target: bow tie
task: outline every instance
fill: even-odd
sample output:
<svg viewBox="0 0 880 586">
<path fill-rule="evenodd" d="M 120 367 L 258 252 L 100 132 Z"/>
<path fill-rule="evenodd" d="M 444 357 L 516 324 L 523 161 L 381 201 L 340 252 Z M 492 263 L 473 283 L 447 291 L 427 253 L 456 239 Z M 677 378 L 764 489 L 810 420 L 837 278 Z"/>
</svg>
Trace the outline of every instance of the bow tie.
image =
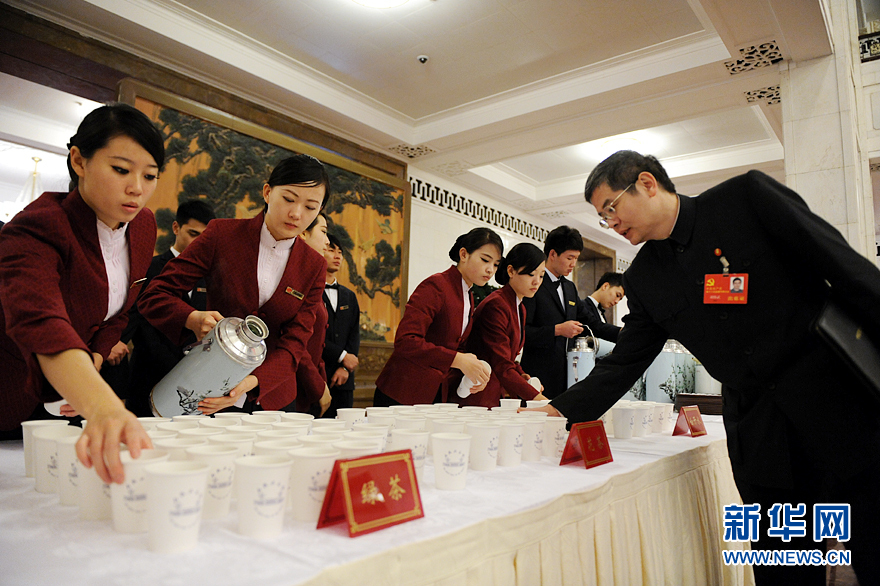
<svg viewBox="0 0 880 586">
<path fill-rule="evenodd" d="M 325 285 L 325 289 L 331 289 L 338 290 L 339 288 L 339 284 L 337 283 L 333 283 L 335 284 L 331 284 Z"/>
<path fill-rule="evenodd" d="M 555 281 L 553 283 L 554 288 L 558 289 L 565 279 L 564 277 L 560 277 Z"/>
</svg>

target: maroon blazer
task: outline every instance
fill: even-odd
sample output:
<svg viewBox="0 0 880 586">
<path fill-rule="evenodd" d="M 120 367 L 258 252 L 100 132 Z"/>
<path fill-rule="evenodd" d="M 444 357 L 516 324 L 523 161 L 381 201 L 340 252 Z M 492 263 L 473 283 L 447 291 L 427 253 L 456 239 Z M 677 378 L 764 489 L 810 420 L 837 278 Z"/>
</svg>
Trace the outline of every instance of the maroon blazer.
<svg viewBox="0 0 880 586">
<path fill-rule="evenodd" d="M 298 390 L 298 395 L 296 399 L 296 411 L 307 412 L 312 404 L 320 401 L 327 381 L 324 362 L 322 357 L 325 341 L 328 318 L 327 310 L 322 302 L 316 313 L 316 318 L 313 332 L 307 343 L 307 351 L 300 366 L 297 370 L 296 379 Z"/>
<path fill-rule="evenodd" d="M 515 293 L 509 284 L 492 293 L 481 302 L 474 313 L 471 332 L 466 343 L 466 351 L 474 353 L 477 357 L 488 362 L 493 371 L 485 390 L 462 399 L 455 394 L 454 399 L 463 405 L 477 405 L 489 407 L 500 406 L 500 400 L 505 394 L 527 400 L 531 400 L 539 394 L 523 377 L 523 370 L 515 361 L 517 354 L 522 350 L 524 341 L 525 307 L 520 303 L 520 321 L 516 317 L 517 303 Z"/>
<path fill-rule="evenodd" d="M 197 280 L 204 277 L 207 283 L 207 309 L 218 311 L 225 317 L 244 317 L 251 314 L 259 316 L 267 325 L 270 333 L 266 341 L 268 352 L 266 359 L 253 373 L 259 380 L 259 402 L 267 410 L 281 409 L 295 400 L 297 395 L 296 372 L 306 352 L 306 344 L 312 333 L 316 314 L 322 304 L 326 263 L 323 257 L 300 239 L 293 244 L 288 262 L 279 285 L 268 301 L 260 307 L 257 273 L 261 228 L 265 217 L 262 213 L 251 219 L 220 219 L 211 221 L 205 231 L 187 247 L 183 253 L 168 262 L 162 272 L 151 281 L 138 302 L 139 310 L 146 319 L 173 341 L 183 344 L 187 331 L 185 327 L 186 319 L 194 309 L 181 297 L 195 286 Z"/>
<path fill-rule="evenodd" d="M 128 321 L 127 313 L 140 291 L 140 286 L 152 258 L 156 237 L 156 226 L 152 211 L 145 208 L 130 222 L 126 233 L 129 249 L 130 272 L 128 297 L 122 310 L 106 321 L 109 294 L 106 270 L 98 237 L 96 215 L 75 189 L 72 193 L 45 193 L 13 218 L 0 232 L 0 360 L 3 374 L 0 378 L 0 430 L 15 429 L 40 403 L 61 399 L 42 375 L 35 354 L 53 354 L 70 349 L 79 349 L 100 354 L 106 359 Z"/>
<path fill-rule="evenodd" d="M 393 352 L 376 381 L 377 389 L 402 404 L 432 403 L 442 385 L 442 401 L 446 401 L 448 390 L 448 378 L 453 360 L 470 328 L 470 313 L 466 331 L 462 334 L 464 303 L 461 272 L 453 266 L 443 272 L 435 274 L 422 281 L 413 292 L 407 303 L 396 333 Z"/>
</svg>

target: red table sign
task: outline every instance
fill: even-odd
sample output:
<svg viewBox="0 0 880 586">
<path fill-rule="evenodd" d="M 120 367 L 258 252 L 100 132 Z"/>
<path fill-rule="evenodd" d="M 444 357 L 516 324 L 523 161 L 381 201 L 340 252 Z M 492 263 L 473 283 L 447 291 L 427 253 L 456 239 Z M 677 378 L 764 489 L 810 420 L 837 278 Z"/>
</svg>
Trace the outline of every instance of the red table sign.
<svg viewBox="0 0 880 586">
<path fill-rule="evenodd" d="M 673 436 L 682 435 L 690 435 L 692 438 L 708 434 L 697 405 L 686 406 L 681 408 L 672 434 Z"/>
<path fill-rule="evenodd" d="M 346 460 L 337 460 L 332 471 L 317 526 L 321 528 L 347 520 L 351 538 L 408 521 L 424 517 L 419 490 L 410 450 L 398 451 Z"/>
<path fill-rule="evenodd" d="M 612 455 L 605 431 L 603 421 L 591 421 L 574 424 L 571 429 L 568 439 L 561 458 L 560 465 L 564 465 L 578 461 L 583 461 L 586 469 L 613 461 Z"/>
</svg>

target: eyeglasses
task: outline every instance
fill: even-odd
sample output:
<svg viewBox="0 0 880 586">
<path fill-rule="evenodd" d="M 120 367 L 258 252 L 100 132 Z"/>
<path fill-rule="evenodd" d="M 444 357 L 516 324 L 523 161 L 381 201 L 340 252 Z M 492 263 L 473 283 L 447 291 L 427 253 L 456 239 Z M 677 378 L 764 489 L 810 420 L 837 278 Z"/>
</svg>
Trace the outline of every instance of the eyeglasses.
<svg viewBox="0 0 880 586">
<path fill-rule="evenodd" d="M 611 227 L 609 223 L 616 211 L 614 206 L 622 196 L 626 192 L 636 184 L 633 182 L 618 194 L 610 204 L 606 206 L 599 214 L 600 215 L 599 226 L 605 229 L 610 229 Z"/>
</svg>

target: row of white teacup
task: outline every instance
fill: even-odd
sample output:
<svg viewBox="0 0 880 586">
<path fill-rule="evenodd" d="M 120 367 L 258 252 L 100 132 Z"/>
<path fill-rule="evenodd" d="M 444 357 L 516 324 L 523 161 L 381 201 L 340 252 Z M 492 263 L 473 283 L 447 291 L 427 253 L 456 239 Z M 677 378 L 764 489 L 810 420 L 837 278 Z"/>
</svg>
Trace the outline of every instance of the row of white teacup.
<svg viewBox="0 0 880 586">
<path fill-rule="evenodd" d="M 655 402 L 620 400 L 600 418 L 604 423 L 607 433 L 613 432 L 613 436 L 618 439 L 628 439 L 634 437 L 643 437 L 652 433 L 671 433 L 675 423 L 675 415 L 672 404 Z"/>
</svg>

